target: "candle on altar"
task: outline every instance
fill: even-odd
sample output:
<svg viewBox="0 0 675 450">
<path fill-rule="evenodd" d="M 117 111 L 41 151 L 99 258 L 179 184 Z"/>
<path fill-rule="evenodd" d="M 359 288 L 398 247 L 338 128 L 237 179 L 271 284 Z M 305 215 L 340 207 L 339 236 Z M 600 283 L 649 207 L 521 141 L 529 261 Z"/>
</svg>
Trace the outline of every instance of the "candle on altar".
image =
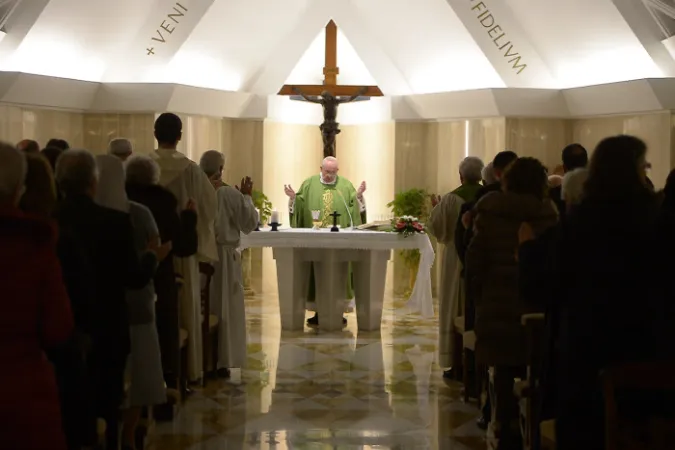
<svg viewBox="0 0 675 450">
<path fill-rule="evenodd" d="M 269 223 L 279 223 L 279 214 L 277 210 L 275 209 L 274 209 L 271 214 L 271 222 Z"/>
</svg>

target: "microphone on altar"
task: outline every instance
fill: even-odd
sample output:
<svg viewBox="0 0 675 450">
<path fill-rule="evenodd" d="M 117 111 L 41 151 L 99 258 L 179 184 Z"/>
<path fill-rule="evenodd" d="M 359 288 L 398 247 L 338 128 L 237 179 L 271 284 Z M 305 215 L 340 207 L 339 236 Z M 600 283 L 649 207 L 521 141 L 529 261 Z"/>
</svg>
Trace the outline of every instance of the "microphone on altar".
<svg viewBox="0 0 675 450">
<path fill-rule="evenodd" d="M 341 198 L 342 199 L 347 211 L 350 221 L 350 228 L 348 229 L 352 230 L 354 229 L 354 225 L 352 215 L 349 207 L 343 195 L 340 190 L 336 189 Z"/>
</svg>

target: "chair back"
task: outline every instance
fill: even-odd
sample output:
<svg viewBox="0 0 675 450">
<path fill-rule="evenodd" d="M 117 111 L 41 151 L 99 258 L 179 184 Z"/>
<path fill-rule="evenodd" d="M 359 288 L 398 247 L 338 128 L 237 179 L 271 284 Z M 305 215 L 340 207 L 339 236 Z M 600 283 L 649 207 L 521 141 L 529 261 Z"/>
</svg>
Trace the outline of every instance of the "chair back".
<svg viewBox="0 0 675 450">
<path fill-rule="evenodd" d="M 210 307 L 210 287 L 215 271 L 214 267 L 210 264 L 205 262 L 199 262 L 199 269 L 201 277 L 201 281 L 200 285 L 201 289 L 201 305 L 203 330 L 208 334 Z"/>
<path fill-rule="evenodd" d="M 629 390 L 636 393 L 646 394 L 653 393 L 662 398 L 672 398 L 675 391 L 675 362 L 671 361 L 661 362 L 631 363 L 604 370 L 601 376 L 605 405 L 605 450 L 661 450 L 672 449 L 675 436 L 675 419 L 671 413 L 669 418 L 659 416 L 660 412 L 656 410 L 643 411 L 649 416 L 644 423 L 639 424 L 624 420 L 620 416 L 616 399 L 616 390 Z"/>
</svg>

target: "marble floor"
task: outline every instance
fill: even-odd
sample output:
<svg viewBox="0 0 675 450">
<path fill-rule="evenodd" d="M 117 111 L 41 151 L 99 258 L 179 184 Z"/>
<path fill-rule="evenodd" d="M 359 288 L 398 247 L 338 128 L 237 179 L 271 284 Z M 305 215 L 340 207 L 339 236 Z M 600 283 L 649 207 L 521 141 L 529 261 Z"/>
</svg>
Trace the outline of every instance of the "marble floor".
<svg viewBox="0 0 675 450">
<path fill-rule="evenodd" d="M 154 448 L 165 450 L 296 449 L 337 450 L 376 449 L 442 449 L 461 450 L 486 449 L 483 433 L 474 425 L 478 414 L 476 405 L 461 402 L 461 384 L 444 381 L 436 361 L 437 320 L 425 320 L 402 312 L 403 301 L 386 301 L 381 332 L 370 333 L 358 332 L 354 314 L 348 314 L 348 326 L 340 333 L 324 333 L 308 328 L 301 332 L 281 332 L 277 299 L 259 296 L 247 299 L 247 315 L 249 339 L 247 365 L 241 370 L 235 370 L 230 381 L 210 381 L 206 389 L 198 389 L 185 404 L 174 421 L 157 425 L 154 440 Z"/>
</svg>

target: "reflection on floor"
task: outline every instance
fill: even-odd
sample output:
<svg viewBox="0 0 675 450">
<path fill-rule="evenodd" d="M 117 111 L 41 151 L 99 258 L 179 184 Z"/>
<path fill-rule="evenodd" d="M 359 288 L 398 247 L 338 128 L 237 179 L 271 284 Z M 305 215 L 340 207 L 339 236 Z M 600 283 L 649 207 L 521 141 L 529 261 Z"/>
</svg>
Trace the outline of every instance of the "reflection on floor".
<svg viewBox="0 0 675 450">
<path fill-rule="evenodd" d="M 436 360 L 437 320 L 425 320 L 399 312 L 403 302 L 386 301 L 381 334 L 358 332 L 354 314 L 348 314 L 349 325 L 340 333 L 320 333 L 308 328 L 303 332 L 281 332 L 277 299 L 247 298 L 249 337 L 247 366 L 240 371 L 235 370 L 230 381 L 213 381 L 203 390 L 198 390 L 185 405 L 173 423 L 158 424 L 154 448 L 165 450 L 296 449 L 447 449 L 451 450 L 484 449 L 486 445 L 474 422 L 478 414 L 476 406 L 462 403 L 460 399 L 460 384 L 443 382 Z"/>
</svg>

